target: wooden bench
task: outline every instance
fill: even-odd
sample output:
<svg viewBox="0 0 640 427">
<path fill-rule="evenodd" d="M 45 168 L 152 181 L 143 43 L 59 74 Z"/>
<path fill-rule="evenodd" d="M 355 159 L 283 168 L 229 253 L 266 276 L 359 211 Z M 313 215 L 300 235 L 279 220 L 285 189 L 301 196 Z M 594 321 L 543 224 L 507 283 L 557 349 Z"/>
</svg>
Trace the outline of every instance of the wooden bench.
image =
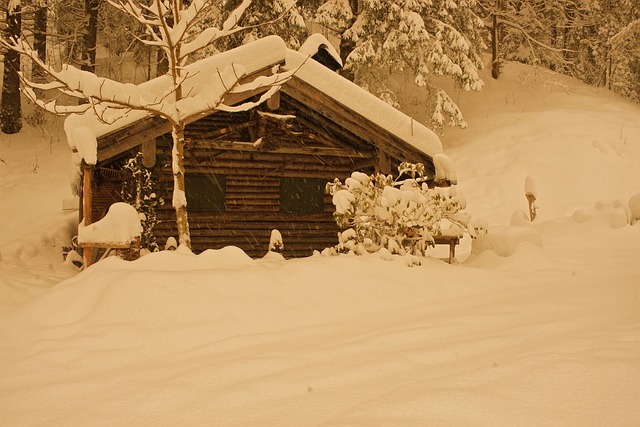
<svg viewBox="0 0 640 427">
<path fill-rule="evenodd" d="M 139 237 L 129 242 L 86 242 L 78 243 L 78 247 L 82 249 L 85 267 L 86 268 L 93 264 L 94 260 L 94 256 L 93 249 L 104 249 L 105 251 L 96 261 L 105 258 L 112 250 L 116 250 L 117 256 L 125 260 L 134 260 L 140 258 L 140 239 Z"/>
</svg>

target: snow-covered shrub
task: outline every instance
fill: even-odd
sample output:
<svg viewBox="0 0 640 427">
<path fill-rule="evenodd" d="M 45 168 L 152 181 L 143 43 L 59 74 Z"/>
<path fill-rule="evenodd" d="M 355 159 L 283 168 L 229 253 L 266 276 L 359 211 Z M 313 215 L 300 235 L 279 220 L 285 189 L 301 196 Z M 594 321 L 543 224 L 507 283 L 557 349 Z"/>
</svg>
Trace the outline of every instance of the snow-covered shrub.
<svg viewBox="0 0 640 427">
<path fill-rule="evenodd" d="M 164 200 L 156 194 L 155 189 L 156 182 L 151 171 L 142 165 L 142 153 L 138 153 L 136 156 L 128 160 L 123 167 L 126 175 L 121 192 L 121 196 L 125 202 L 133 206 L 139 214 L 141 224 L 143 228 L 141 239 L 141 248 L 145 248 L 152 252 L 160 250 L 153 233 L 153 229 L 157 221 L 157 207 L 163 204 Z"/>
<path fill-rule="evenodd" d="M 466 204 L 465 199 L 456 186 L 429 188 L 426 183 L 424 166 L 420 164 L 402 163 L 399 167 L 398 178 L 382 174 L 368 175 L 356 171 L 343 183 L 337 179 L 327 184 L 326 191 L 333 196 L 333 202 L 336 208 L 334 218 L 339 227 L 345 229 L 339 236 L 339 242 L 335 250 L 341 253 L 363 254 L 369 252 L 375 252 L 383 248 L 394 254 L 424 255 L 427 248 L 434 245 L 434 236 L 440 234 L 442 221 L 447 220 L 465 230 L 474 238 L 477 230 L 471 225 L 471 216 L 465 212 Z"/>
</svg>

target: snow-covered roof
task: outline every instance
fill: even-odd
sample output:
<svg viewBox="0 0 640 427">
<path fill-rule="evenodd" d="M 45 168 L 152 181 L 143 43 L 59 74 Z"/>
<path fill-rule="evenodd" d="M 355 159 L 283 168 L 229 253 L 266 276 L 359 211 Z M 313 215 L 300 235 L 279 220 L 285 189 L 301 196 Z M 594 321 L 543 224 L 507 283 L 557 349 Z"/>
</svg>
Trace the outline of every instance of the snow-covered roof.
<svg viewBox="0 0 640 427">
<path fill-rule="evenodd" d="M 318 89 L 341 104 L 391 133 L 431 157 L 442 152 L 442 146 L 439 138 L 434 132 L 354 83 L 344 78 L 316 61 L 308 60 L 306 55 L 300 52 L 288 50 L 284 67 L 287 70 L 299 68 L 293 76 Z"/>
<path fill-rule="evenodd" d="M 185 67 L 185 78 L 182 88 L 185 98 L 176 106 L 183 116 L 206 109 L 206 105 L 219 100 L 226 91 L 225 85 L 222 81 L 227 73 L 249 75 L 284 62 L 287 49 L 283 40 L 276 36 L 269 36 L 248 44 L 198 61 Z M 78 144 L 73 143 L 73 128 L 85 127 L 91 130 L 98 138 L 150 116 L 148 112 L 143 110 L 132 110 L 111 124 L 105 123 L 104 119 L 113 120 L 122 115 L 121 111 L 108 111 L 101 121 L 91 109 L 82 114 L 71 114 L 65 121 L 65 130 L 70 146 L 74 149 Z M 158 102 L 170 103 L 170 99 L 166 96 L 172 89 L 172 78 L 168 75 L 164 75 L 138 85 L 128 84 L 126 90 L 133 96 L 144 97 L 147 103 Z"/>
<path fill-rule="evenodd" d="M 303 52 L 298 52 L 288 49 L 280 37 L 270 36 L 202 60 L 185 67 L 187 77 L 183 85 L 183 93 L 189 95 L 176 106 L 185 115 L 195 111 L 202 111 L 204 106 L 221 97 L 225 90 L 220 74 L 225 70 L 236 70 L 240 68 L 246 76 L 281 63 L 285 71 L 295 70 L 295 77 L 314 87 L 344 106 L 431 157 L 442 152 L 441 142 L 434 132 L 360 87 L 315 61 L 309 58 L 310 51 L 322 45 L 326 45 L 332 55 L 339 56 L 326 39 L 320 35 L 314 35 L 303 47 Z M 83 127 L 91 130 L 98 139 L 106 135 L 126 127 L 149 116 L 147 111 L 131 111 L 114 123 L 108 124 L 98 118 L 91 109 L 82 114 L 72 114 L 65 120 L 65 130 L 72 149 L 78 146 L 73 140 L 74 135 L 80 134 L 74 128 Z M 135 95 L 164 102 L 170 102 L 166 95 L 172 86 L 170 77 L 166 75 L 138 85 L 128 85 Z"/>
</svg>

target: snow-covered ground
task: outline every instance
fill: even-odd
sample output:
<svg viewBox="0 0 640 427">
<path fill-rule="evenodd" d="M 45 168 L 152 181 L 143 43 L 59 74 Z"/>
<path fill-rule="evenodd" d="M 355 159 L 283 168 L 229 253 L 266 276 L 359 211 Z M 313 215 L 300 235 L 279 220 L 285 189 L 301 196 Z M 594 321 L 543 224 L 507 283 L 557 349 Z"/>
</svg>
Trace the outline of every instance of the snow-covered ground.
<svg viewBox="0 0 640 427">
<path fill-rule="evenodd" d="M 458 176 L 472 215 L 487 217 L 493 229 L 471 255 L 470 240 L 464 240 L 454 266 L 434 257 L 411 269 L 400 257 L 388 262 L 377 256 L 315 257 L 286 261 L 274 256 L 254 261 L 233 247 L 196 256 L 182 251 L 151 254 L 133 263 L 110 258 L 82 272 L 61 262 L 60 247 L 77 213 L 62 211 L 62 200 L 70 196 L 67 173 L 70 156 L 65 142 L 40 138 L 36 130 L 0 139 L 0 425 L 21 426 L 331 425 L 394 426 L 640 426 L 640 224 L 627 224 L 628 199 L 640 190 L 640 108 L 602 91 L 544 71 L 511 64 L 499 82 L 486 79 L 486 91 L 459 97 L 470 127 L 464 131 L 448 130 L 442 141 L 458 168 Z M 520 212 L 527 210 L 524 188 L 527 175 L 536 182 L 539 210 L 535 223 L 524 221 Z"/>
</svg>

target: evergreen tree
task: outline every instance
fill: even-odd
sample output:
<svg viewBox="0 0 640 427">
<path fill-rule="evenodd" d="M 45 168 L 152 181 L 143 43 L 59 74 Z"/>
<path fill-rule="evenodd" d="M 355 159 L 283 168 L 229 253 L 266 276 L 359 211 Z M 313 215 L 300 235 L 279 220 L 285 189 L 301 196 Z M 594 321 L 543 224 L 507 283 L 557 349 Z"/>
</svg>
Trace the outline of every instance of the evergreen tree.
<svg viewBox="0 0 640 427">
<path fill-rule="evenodd" d="M 280 36 L 291 49 L 298 49 L 308 36 L 308 30 L 305 22 L 311 16 L 312 12 L 323 0 L 294 1 L 296 0 L 264 0 L 259 2 L 254 2 L 248 7 L 238 23 L 247 29 L 245 31 L 220 40 L 201 52 L 199 56 L 208 56 L 213 53 L 237 47 L 247 42 L 274 34 Z M 209 26 L 220 26 L 223 16 L 226 16 L 240 4 L 242 0 L 222 0 L 217 7 L 210 10 L 195 30 L 199 31 Z"/>
<path fill-rule="evenodd" d="M 482 66 L 480 54 L 485 45 L 481 33 L 483 24 L 473 11 L 475 0 L 396 0 L 392 1 L 372 0 L 330 0 L 318 9 L 317 18 L 320 23 L 337 32 L 341 38 L 341 56 L 345 57 L 345 70 L 353 73 L 356 82 L 393 105 L 398 105 L 396 95 L 379 76 L 380 68 L 410 73 L 416 86 L 428 87 L 434 101 L 430 122 L 439 128 L 446 123 L 453 126 L 466 126 L 460 110 L 447 93 L 436 85 L 431 77 L 445 76 L 453 80 L 457 86 L 466 91 L 482 89 L 483 83 L 477 72 Z"/>
<path fill-rule="evenodd" d="M 640 76 L 636 65 L 640 60 L 640 54 L 637 42 L 638 36 L 633 29 L 633 22 L 640 18 L 640 4 L 633 0 L 535 0 L 524 2 L 517 0 L 501 0 L 501 7 L 497 8 L 494 0 L 479 1 L 481 15 L 487 20 L 489 15 L 496 15 L 502 31 L 501 56 L 506 59 L 541 65 L 556 71 L 573 76 L 589 84 L 604 85 L 617 92 L 634 99 L 639 100 L 636 94 Z"/>
</svg>

